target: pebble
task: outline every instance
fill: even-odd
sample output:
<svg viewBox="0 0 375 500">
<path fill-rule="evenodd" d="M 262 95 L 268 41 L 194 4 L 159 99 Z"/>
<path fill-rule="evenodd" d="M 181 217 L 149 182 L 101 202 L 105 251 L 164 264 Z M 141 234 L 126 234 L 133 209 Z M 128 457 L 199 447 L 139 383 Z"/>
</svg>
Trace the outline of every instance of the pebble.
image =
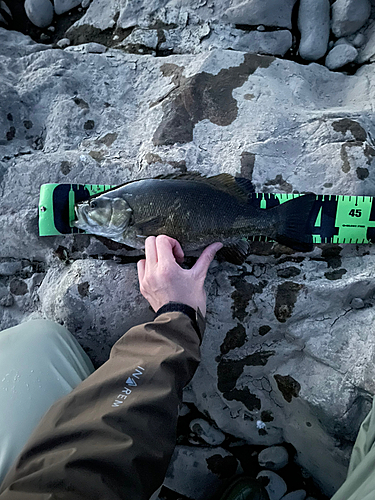
<svg viewBox="0 0 375 500">
<path fill-rule="evenodd" d="M 306 491 L 301 489 L 302 490 L 297 490 L 289 493 L 284 496 L 281 500 L 305 500 L 306 498 Z"/>
<path fill-rule="evenodd" d="M 365 43 L 366 42 L 366 38 L 364 34 L 363 33 L 360 33 L 356 34 L 352 42 L 352 45 L 357 48 L 358 48 L 362 47 Z"/>
<path fill-rule="evenodd" d="M 190 429 L 194 434 L 202 439 L 207 443 L 212 446 L 217 446 L 223 443 L 225 436 L 220 430 L 216 429 L 206 421 L 203 419 L 198 418 L 191 421 L 189 425 Z"/>
<path fill-rule="evenodd" d="M 185 416 L 189 414 L 191 410 L 190 409 L 186 404 L 182 404 L 180 405 L 178 413 L 179 417 L 181 417 Z"/>
<path fill-rule="evenodd" d="M 54 0 L 54 5 L 55 11 L 57 15 L 60 15 L 66 12 L 67 12 L 81 4 L 81 0 Z"/>
<path fill-rule="evenodd" d="M 53 32 L 55 32 L 55 27 L 54 26 L 50 26 L 49 28 L 48 26 L 48 31 Z"/>
<path fill-rule="evenodd" d="M 337 0 L 332 6 L 332 30 L 336 37 L 348 36 L 359 30 L 366 22 L 370 16 L 371 12 L 371 4 L 370 0 Z"/>
<path fill-rule="evenodd" d="M 341 45 L 352 45 L 347 39 L 343 37 L 344 38 L 339 38 L 334 44 L 334 46 Z"/>
<path fill-rule="evenodd" d="M 355 309 L 360 309 L 364 308 L 365 305 L 363 300 L 360 298 L 353 298 L 351 302 L 351 306 Z"/>
<path fill-rule="evenodd" d="M 36 26 L 40 28 L 44 28 L 50 25 L 53 19 L 54 12 L 52 4 L 49 0 L 25 0 L 24 8 L 27 15 L 30 21 Z"/>
<path fill-rule="evenodd" d="M 299 47 L 299 53 L 302 58 L 309 61 L 314 61 L 320 59 L 326 54 L 328 46 L 330 30 L 330 5 L 329 0 L 301 0 L 298 15 L 298 25 L 301 35 L 301 39 Z"/>
<path fill-rule="evenodd" d="M 265 27 L 263 25 L 259 25 L 257 28 L 257 32 L 258 31 L 262 32 L 265 31 Z"/>
<path fill-rule="evenodd" d="M 62 38 L 64 39 L 60 39 L 56 44 L 59 48 L 64 49 L 64 48 L 69 46 L 70 44 L 70 40 L 67 38 Z"/>
<path fill-rule="evenodd" d="M 21 271 L 22 267 L 22 266 L 21 262 L 17 261 L 10 261 L 8 262 L 4 262 L 0 263 L 0 275 L 5 276 L 11 276 Z"/>
<path fill-rule="evenodd" d="M 261 483 L 265 488 L 269 496 L 269 500 L 280 500 L 285 494 L 287 490 L 287 486 L 284 480 L 280 476 L 273 472 L 268 470 L 263 470 L 257 475 L 256 479 L 259 479 Z M 266 478 L 263 483 L 262 478 Z"/>
<path fill-rule="evenodd" d="M 275 471 L 280 469 L 284 467 L 288 464 L 289 460 L 289 456 L 287 451 L 284 447 L 280 446 L 272 446 L 267 448 L 266 448 L 259 453 L 258 458 L 259 465 L 268 469 Z"/>
<path fill-rule="evenodd" d="M 353 61 L 357 58 L 358 52 L 356 48 L 348 44 L 342 44 L 334 47 L 328 54 L 325 61 L 325 65 L 331 70 L 335 70 L 340 68 Z"/>
<path fill-rule="evenodd" d="M 81 5 L 83 9 L 84 7 L 84 9 L 88 7 L 91 1 L 92 0 L 82 0 Z"/>
</svg>

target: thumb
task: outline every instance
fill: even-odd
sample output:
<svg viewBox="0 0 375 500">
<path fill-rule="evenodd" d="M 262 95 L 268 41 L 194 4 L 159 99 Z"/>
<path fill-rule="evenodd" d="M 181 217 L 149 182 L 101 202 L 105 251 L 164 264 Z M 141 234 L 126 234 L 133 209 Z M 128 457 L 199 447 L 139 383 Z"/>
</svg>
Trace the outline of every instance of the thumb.
<svg viewBox="0 0 375 500">
<path fill-rule="evenodd" d="M 192 269 L 196 273 L 197 277 L 205 279 L 208 269 L 211 263 L 214 258 L 217 251 L 223 247 L 222 243 L 217 242 L 210 245 L 204 250 L 195 264 Z"/>
</svg>

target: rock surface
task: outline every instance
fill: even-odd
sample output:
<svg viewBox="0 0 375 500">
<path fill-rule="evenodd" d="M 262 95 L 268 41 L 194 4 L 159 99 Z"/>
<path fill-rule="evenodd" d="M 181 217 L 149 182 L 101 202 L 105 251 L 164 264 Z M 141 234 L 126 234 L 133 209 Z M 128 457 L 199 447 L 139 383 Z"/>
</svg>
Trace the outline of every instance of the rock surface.
<svg viewBox="0 0 375 500">
<path fill-rule="evenodd" d="M 137 253 L 103 238 L 84 235 L 38 237 L 38 194 L 41 183 L 64 182 L 119 183 L 160 174 L 199 171 L 206 176 L 224 172 L 249 178 L 258 192 L 266 192 L 375 195 L 374 64 L 366 64 L 353 75 L 332 72 L 320 64 L 301 65 L 289 59 L 296 47 L 289 30 L 294 2 L 285 2 L 283 28 L 275 29 L 262 13 L 263 32 L 248 24 L 229 25 L 224 16 L 260 3 L 200 2 L 177 8 L 175 2 L 122 2 L 94 0 L 83 17 L 69 29 L 72 44 L 64 50 L 35 42 L 17 32 L 0 29 L 1 96 L 0 101 L 0 220 L 3 236 L 0 247 L 0 264 L 19 263 L 0 276 L 0 329 L 12 326 L 31 317 L 46 317 L 65 323 L 98 365 L 104 362 L 113 343 L 128 327 L 152 317 L 149 307 L 138 291 L 135 263 Z M 202 362 L 190 385 L 184 390 L 184 400 L 193 411 L 215 423 L 228 439 L 244 441 L 245 446 L 273 446 L 287 442 L 296 448 L 296 460 L 330 496 L 344 479 L 351 447 L 375 391 L 374 343 L 375 249 L 370 246 L 321 245 L 308 254 L 297 254 L 280 245 L 253 243 L 251 254 L 243 266 L 214 262 L 207 277 L 208 323 L 202 347 Z M 358 34 L 366 37 L 356 61 L 370 61 L 375 52 L 372 20 Z M 273 53 L 267 56 L 250 54 L 248 50 Z M 288 59 L 277 59 L 274 54 L 288 54 Z"/>
<path fill-rule="evenodd" d="M 371 4 L 370 0 L 336 0 L 332 6 L 332 32 L 338 37 L 351 35 L 361 28 L 365 24 L 369 17 L 371 12 Z"/>
<path fill-rule="evenodd" d="M 299 47 L 299 53 L 302 58 L 309 61 L 315 61 L 323 57 L 327 51 L 330 32 L 330 5 L 329 0 L 300 0 L 298 16 L 298 25 L 301 35 L 301 39 Z"/>
<path fill-rule="evenodd" d="M 205 500 L 215 492 L 223 483 L 227 479 L 242 472 L 235 457 L 222 448 L 208 448 L 177 445 L 164 481 L 164 485 L 180 494 L 195 500 Z"/>
</svg>

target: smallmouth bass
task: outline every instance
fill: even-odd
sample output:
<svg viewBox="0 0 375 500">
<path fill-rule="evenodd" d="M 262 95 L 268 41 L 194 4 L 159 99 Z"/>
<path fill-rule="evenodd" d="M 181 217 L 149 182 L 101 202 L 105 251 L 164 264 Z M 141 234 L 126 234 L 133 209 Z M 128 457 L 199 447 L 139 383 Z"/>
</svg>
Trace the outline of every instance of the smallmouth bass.
<svg viewBox="0 0 375 500">
<path fill-rule="evenodd" d="M 252 191 L 250 181 L 224 174 L 206 178 L 198 174 L 187 173 L 176 176 L 171 175 L 155 178 L 132 181 L 95 196 L 86 201 L 77 203 L 75 207 L 76 221 L 73 225 L 89 233 L 102 236 L 138 249 L 144 249 L 145 238 L 165 234 L 179 241 L 183 249 L 187 253 L 202 249 L 213 242 L 222 242 L 225 247 L 242 247 L 239 253 L 246 254 L 244 239 L 257 235 L 265 236 L 299 250 L 310 250 L 312 246 L 312 237 L 308 230 L 309 215 L 315 200 L 315 195 L 309 194 L 296 198 L 270 209 L 260 209 L 249 203 Z"/>
</svg>

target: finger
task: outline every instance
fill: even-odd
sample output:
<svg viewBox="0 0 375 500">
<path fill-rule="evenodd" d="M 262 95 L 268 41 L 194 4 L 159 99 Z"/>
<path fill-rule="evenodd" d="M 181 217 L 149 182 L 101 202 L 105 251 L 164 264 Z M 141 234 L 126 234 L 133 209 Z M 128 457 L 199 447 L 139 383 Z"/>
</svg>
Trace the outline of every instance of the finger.
<svg viewBox="0 0 375 500">
<path fill-rule="evenodd" d="M 149 266 L 154 267 L 156 265 L 158 261 L 158 257 L 156 245 L 156 238 L 153 236 L 149 236 L 145 241 L 145 247 L 146 265 L 151 265 Z"/>
<path fill-rule="evenodd" d="M 200 279 L 201 278 L 205 279 L 208 269 L 211 263 L 215 256 L 216 252 L 222 248 L 224 244 L 217 242 L 219 243 L 214 243 L 210 245 L 204 250 L 192 269 Z"/>
<path fill-rule="evenodd" d="M 146 260 L 144 259 L 137 261 L 137 267 L 139 283 L 141 283 L 143 280 L 145 274 L 145 270 Z"/>
<path fill-rule="evenodd" d="M 161 235 L 156 238 L 156 244 L 158 253 L 158 257 L 159 261 L 167 262 L 171 260 L 171 257 L 181 263 L 184 258 L 184 253 L 179 242 L 172 238 L 165 235 Z"/>
</svg>

